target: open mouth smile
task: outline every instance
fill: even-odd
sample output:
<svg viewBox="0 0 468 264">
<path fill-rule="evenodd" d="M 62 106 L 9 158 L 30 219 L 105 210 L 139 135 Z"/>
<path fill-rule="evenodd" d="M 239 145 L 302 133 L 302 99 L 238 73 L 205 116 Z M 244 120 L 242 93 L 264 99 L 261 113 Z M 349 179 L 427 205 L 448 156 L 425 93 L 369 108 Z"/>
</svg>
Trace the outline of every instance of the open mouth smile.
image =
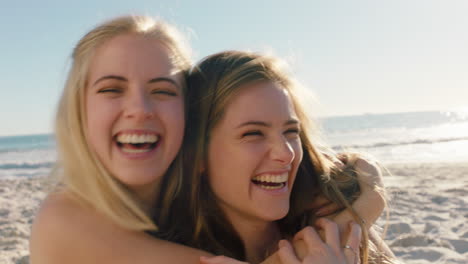
<svg viewBox="0 0 468 264">
<path fill-rule="evenodd" d="M 280 189 L 286 186 L 288 178 L 288 172 L 284 172 L 286 173 L 278 174 L 264 174 L 256 176 L 251 180 L 252 183 L 259 187 L 263 189 L 269 190 L 273 190 Z"/>
<path fill-rule="evenodd" d="M 121 133 L 116 136 L 116 143 L 119 148 L 125 153 L 131 154 L 140 153 L 144 153 L 149 152 L 153 150 L 157 147 L 159 140 L 159 136 L 155 134 L 151 133 L 142 134 L 130 133 Z"/>
</svg>

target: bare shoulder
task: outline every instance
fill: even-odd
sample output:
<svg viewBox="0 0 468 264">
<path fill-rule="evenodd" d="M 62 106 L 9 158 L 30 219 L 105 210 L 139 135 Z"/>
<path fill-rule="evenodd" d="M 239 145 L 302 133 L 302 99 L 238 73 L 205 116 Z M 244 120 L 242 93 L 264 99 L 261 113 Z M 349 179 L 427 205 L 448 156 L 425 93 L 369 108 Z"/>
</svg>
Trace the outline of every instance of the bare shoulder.
<svg viewBox="0 0 468 264">
<path fill-rule="evenodd" d="M 43 203 L 34 222 L 30 242 L 31 263 L 35 264 L 48 263 L 164 263 L 198 263 L 200 255 L 209 255 L 201 251 L 154 238 L 142 232 L 133 231 L 122 228 L 89 207 L 83 205 L 63 193 L 49 195 Z"/>
<path fill-rule="evenodd" d="M 82 219 L 90 218 L 91 214 L 91 210 L 84 207 L 63 193 L 54 193 L 48 195 L 41 205 L 33 223 L 30 241 L 30 257 L 32 263 L 57 263 L 64 260 L 69 261 L 68 257 L 73 257 L 73 248 L 78 248 L 87 235 L 82 233 L 83 230 L 91 230 L 95 228 L 94 224 L 88 225 L 86 221 L 82 221 Z"/>
<path fill-rule="evenodd" d="M 69 220 L 74 220 L 73 214 L 80 215 L 80 206 L 75 202 L 64 194 L 60 193 L 54 193 L 48 195 L 41 205 L 39 210 L 34 220 L 32 231 L 32 235 L 31 242 L 35 242 L 37 238 L 42 240 L 54 237 L 54 232 L 60 231 L 66 231 L 70 224 Z M 49 234 L 53 236 L 42 236 L 42 234 Z"/>
</svg>

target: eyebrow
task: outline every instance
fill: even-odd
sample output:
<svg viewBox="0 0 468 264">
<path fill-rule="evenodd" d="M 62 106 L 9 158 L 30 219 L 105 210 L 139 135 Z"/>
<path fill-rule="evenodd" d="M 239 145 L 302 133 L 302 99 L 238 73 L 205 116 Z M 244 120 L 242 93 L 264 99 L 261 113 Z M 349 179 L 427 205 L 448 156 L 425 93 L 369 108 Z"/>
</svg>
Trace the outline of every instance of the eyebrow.
<svg viewBox="0 0 468 264">
<path fill-rule="evenodd" d="M 107 76 L 103 76 L 96 80 L 93 84 L 93 86 L 97 84 L 99 82 L 104 81 L 102 80 L 113 79 L 123 81 L 128 81 L 127 79 L 121 76 L 113 75 L 105 75 Z"/>
<path fill-rule="evenodd" d="M 271 127 L 272 125 L 273 124 L 261 121 L 249 121 L 245 122 L 236 127 L 236 128 L 240 128 L 246 126 L 252 125 L 256 125 L 266 127 Z M 289 119 L 283 124 L 286 125 L 299 124 L 299 121 L 296 119 Z"/>
<path fill-rule="evenodd" d="M 174 80 L 170 78 L 164 77 L 159 77 L 151 79 L 148 83 L 166 82 L 172 83 L 174 85 L 179 88 L 180 88 L 179 84 Z"/>
<path fill-rule="evenodd" d="M 180 88 L 176 81 L 170 78 L 164 77 L 156 77 L 158 78 L 154 78 L 148 81 L 148 83 L 167 82 L 168 82 L 176 86 L 176 87 Z M 104 80 L 112 79 L 122 81 L 127 81 L 125 82 L 129 81 L 124 77 L 116 75 L 107 75 L 100 78 L 94 82 L 93 86 L 100 82 Z"/>
</svg>

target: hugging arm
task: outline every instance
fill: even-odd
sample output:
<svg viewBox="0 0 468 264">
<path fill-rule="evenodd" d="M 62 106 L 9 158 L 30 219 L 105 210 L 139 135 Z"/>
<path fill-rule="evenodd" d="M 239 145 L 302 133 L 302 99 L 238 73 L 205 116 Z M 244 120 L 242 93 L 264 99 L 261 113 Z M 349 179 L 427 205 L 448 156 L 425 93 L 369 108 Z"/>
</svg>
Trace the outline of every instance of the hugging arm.
<svg viewBox="0 0 468 264">
<path fill-rule="evenodd" d="M 365 159 L 358 159 L 351 166 L 357 171 L 359 184 L 361 192 L 359 196 L 352 204 L 353 208 L 363 221 L 365 227 L 369 233 L 369 237 L 379 250 L 390 256 L 394 255 L 375 231 L 371 228 L 382 212 L 385 207 L 385 201 L 383 193 L 382 173 L 377 165 L 372 162 Z M 349 210 L 343 210 L 337 213 L 333 213 L 340 208 L 335 205 L 323 197 L 319 197 L 313 203 L 316 208 L 322 206 L 324 214 L 327 215 L 326 217 L 336 222 L 342 245 L 347 241 L 346 237 L 349 237 L 353 232 L 351 221 L 356 221 Z M 308 247 L 304 240 L 298 239 L 293 240 L 294 251 L 297 255 L 298 263 L 305 263 L 298 260 L 307 256 L 308 252 Z M 232 264 L 243 263 L 223 256 L 219 256 L 202 263 L 211 264 L 219 264 L 217 263 Z M 262 262 L 262 264 L 287 263 L 280 257 L 279 250 Z M 326 235 L 322 229 L 319 233 L 324 241 L 326 240 Z M 286 249 L 283 249 L 287 253 L 292 253 Z M 294 258 L 289 255 L 289 259 Z"/>
<path fill-rule="evenodd" d="M 353 166 L 357 173 L 359 185 L 361 193 L 357 199 L 352 203 L 352 207 L 360 217 L 364 227 L 369 230 L 382 213 L 386 205 L 384 194 L 384 189 L 382 177 L 382 173 L 377 164 L 368 160 L 359 158 L 354 164 Z M 341 232 L 343 229 L 349 221 L 355 221 L 351 211 L 346 209 L 330 217 L 333 221 L 337 222 Z"/>
<path fill-rule="evenodd" d="M 33 225 L 30 241 L 30 259 L 32 264 L 79 263 L 109 263 L 120 264 L 141 263 L 199 263 L 200 256 L 210 256 L 210 254 L 202 251 L 155 238 L 143 232 L 127 230 L 115 224 L 110 220 L 91 209 L 62 194 L 51 194 L 43 203 Z"/>
<path fill-rule="evenodd" d="M 360 226 L 354 223 L 350 225 L 350 231 L 346 238 L 340 239 L 338 228 L 335 222 L 322 218 L 316 221 L 316 227 L 323 232 L 324 236 L 323 241 L 313 227 L 307 227 L 296 234 L 293 240 L 294 244 L 294 251 L 291 246 L 287 247 L 288 243 L 283 242 L 283 247 L 281 244 L 278 255 L 283 264 L 327 263 L 328 264 L 350 264 L 359 263 L 359 245 L 361 241 L 361 230 Z M 346 241 L 347 248 L 343 248 L 341 244 L 341 240 Z"/>
<path fill-rule="evenodd" d="M 382 177 L 382 173 L 377 164 L 369 160 L 361 158 L 358 158 L 354 163 L 346 165 L 352 167 L 356 172 L 360 190 L 360 194 L 357 198 L 351 205 L 354 210 L 358 215 L 365 228 L 369 230 L 382 213 L 386 205 L 384 194 L 384 189 Z M 346 229 L 348 221 L 356 221 L 351 211 L 347 209 L 339 211 L 341 208 L 336 204 L 328 200 L 322 194 L 313 201 L 312 206 L 317 212 L 317 217 L 326 217 L 334 221 L 338 224 L 341 235 Z M 347 160 L 343 160 L 345 163 Z"/>
<path fill-rule="evenodd" d="M 357 173 L 359 186 L 361 191 L 359 197 L 352 203 L 352 207 L 359 216 L 364 228 L 366 228 L 369 234 L 369 238 L 376 246 L 379 251 L 390 257 L 395 256 L 372 227 L 383 211 L 386 205 L 384 194 L 384 188 L 382 178 L 382 173 L 377 164 L 369 160 L 359 158 L 351 165 Z M 347 209 L 337 213 L 333 213 L 340 208 L 323 197 L 320 197 L 314 202 L 315 206 L 322 205 L 322 211 L 323 215 L 330 214 L 325 217 L 335 222 L 339 231 L 339 236 L 341 240 L 341 247 L 349 243 L 347 238 L 356 234 L 356 230 L 360 231 L 353 222 L 356 221 L 351 212 Z M 303 240 L 294 240 L 294 249 L 298 257 L 302 260 L 307 254 L 307 247 Z M 324 241 L 326 241 L 326 235 L 323 229 L 318 232 Z M 266 260 L 272 259 L 279 262 L 270 262 L 273 263 L 280 263 L 279 259 L 275 259 L 275 255 Z M 359 243 L 353 248 L 359 249 Z"/>
<path fill-rule="evenodd" d="M 316 230 L 310 226 L 306 227 L 296 234 L 292 241 L 294 247 L 286 240 L 279 241 L 279 250 L 262 262 L 262 264 L 313 264 L 317 263 L 326 264 L 350 264 L 359 263 L 359 246 L 361 238 L 361 230 L 359 225 L 353 223 L 350 227 L 350 232 L 345 241 L 351 248 L 343 248 L 340 243 L 340 237 L 337 225 L 332 221 L 322 218 L 317 221 L 317 227 L 321 229 L 326 238 L 322 240 Z M 217 256 L 210 258 L 204 258 L 201 264 L 246 264 L 246 262 L 242 262 L 222 256 Z"/>
<path fill-rule="evenodd" d="M 93 210 L 62 193 L 50 195 L 43 203 L 33 225 L 30 241 L 30 259 L 32 264 L 79 263 L 164 263 L 200 263 L 200 256 L 210 256 L 212 255 L 203 251 L 155 238 L 142 232 L 128 230 L 116 225 L 110 220 Z M 265 263 L 282 263 L 277 253 L 268 258 Z M 296 240 L 300 244 L 302 240 Z"/>
</svg>

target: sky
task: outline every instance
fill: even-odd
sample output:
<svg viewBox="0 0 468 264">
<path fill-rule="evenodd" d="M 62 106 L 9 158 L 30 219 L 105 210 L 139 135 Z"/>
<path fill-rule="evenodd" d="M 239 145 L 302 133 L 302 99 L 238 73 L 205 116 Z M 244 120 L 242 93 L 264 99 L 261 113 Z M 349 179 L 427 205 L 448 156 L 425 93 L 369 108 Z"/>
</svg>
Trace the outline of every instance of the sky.
<svg viewBox="0 0 468 264">
<path fill-rule="evenodd" d="M 216 0 L 200 1 L 180 0 L 152 1 L 148 0 L 62 1 L 58 0 L 24 1 L 12 1 L 0 0 L 0 132 L 0 136 L 27 134 L 50 133 L 58 99 L 66 76 L 72 49 L 76 43 L 84 34 L 102 21 L 124 14 L 142 14 L 160 17 L 177 26 L 188 36 L 196 60 L 219 51 L 237 49 L 272 53 L 288 61 L 296 78 L 316 95 L 320 104 L 317 108 L 318 115 L 325 116 L 436 110 L 449 110 L 468 107 L 468 4 L 467 0 L 320 0 L 286 1 L 274 0 L 266 1 L 244 0 L 228 1 Z"/>
</svg>

